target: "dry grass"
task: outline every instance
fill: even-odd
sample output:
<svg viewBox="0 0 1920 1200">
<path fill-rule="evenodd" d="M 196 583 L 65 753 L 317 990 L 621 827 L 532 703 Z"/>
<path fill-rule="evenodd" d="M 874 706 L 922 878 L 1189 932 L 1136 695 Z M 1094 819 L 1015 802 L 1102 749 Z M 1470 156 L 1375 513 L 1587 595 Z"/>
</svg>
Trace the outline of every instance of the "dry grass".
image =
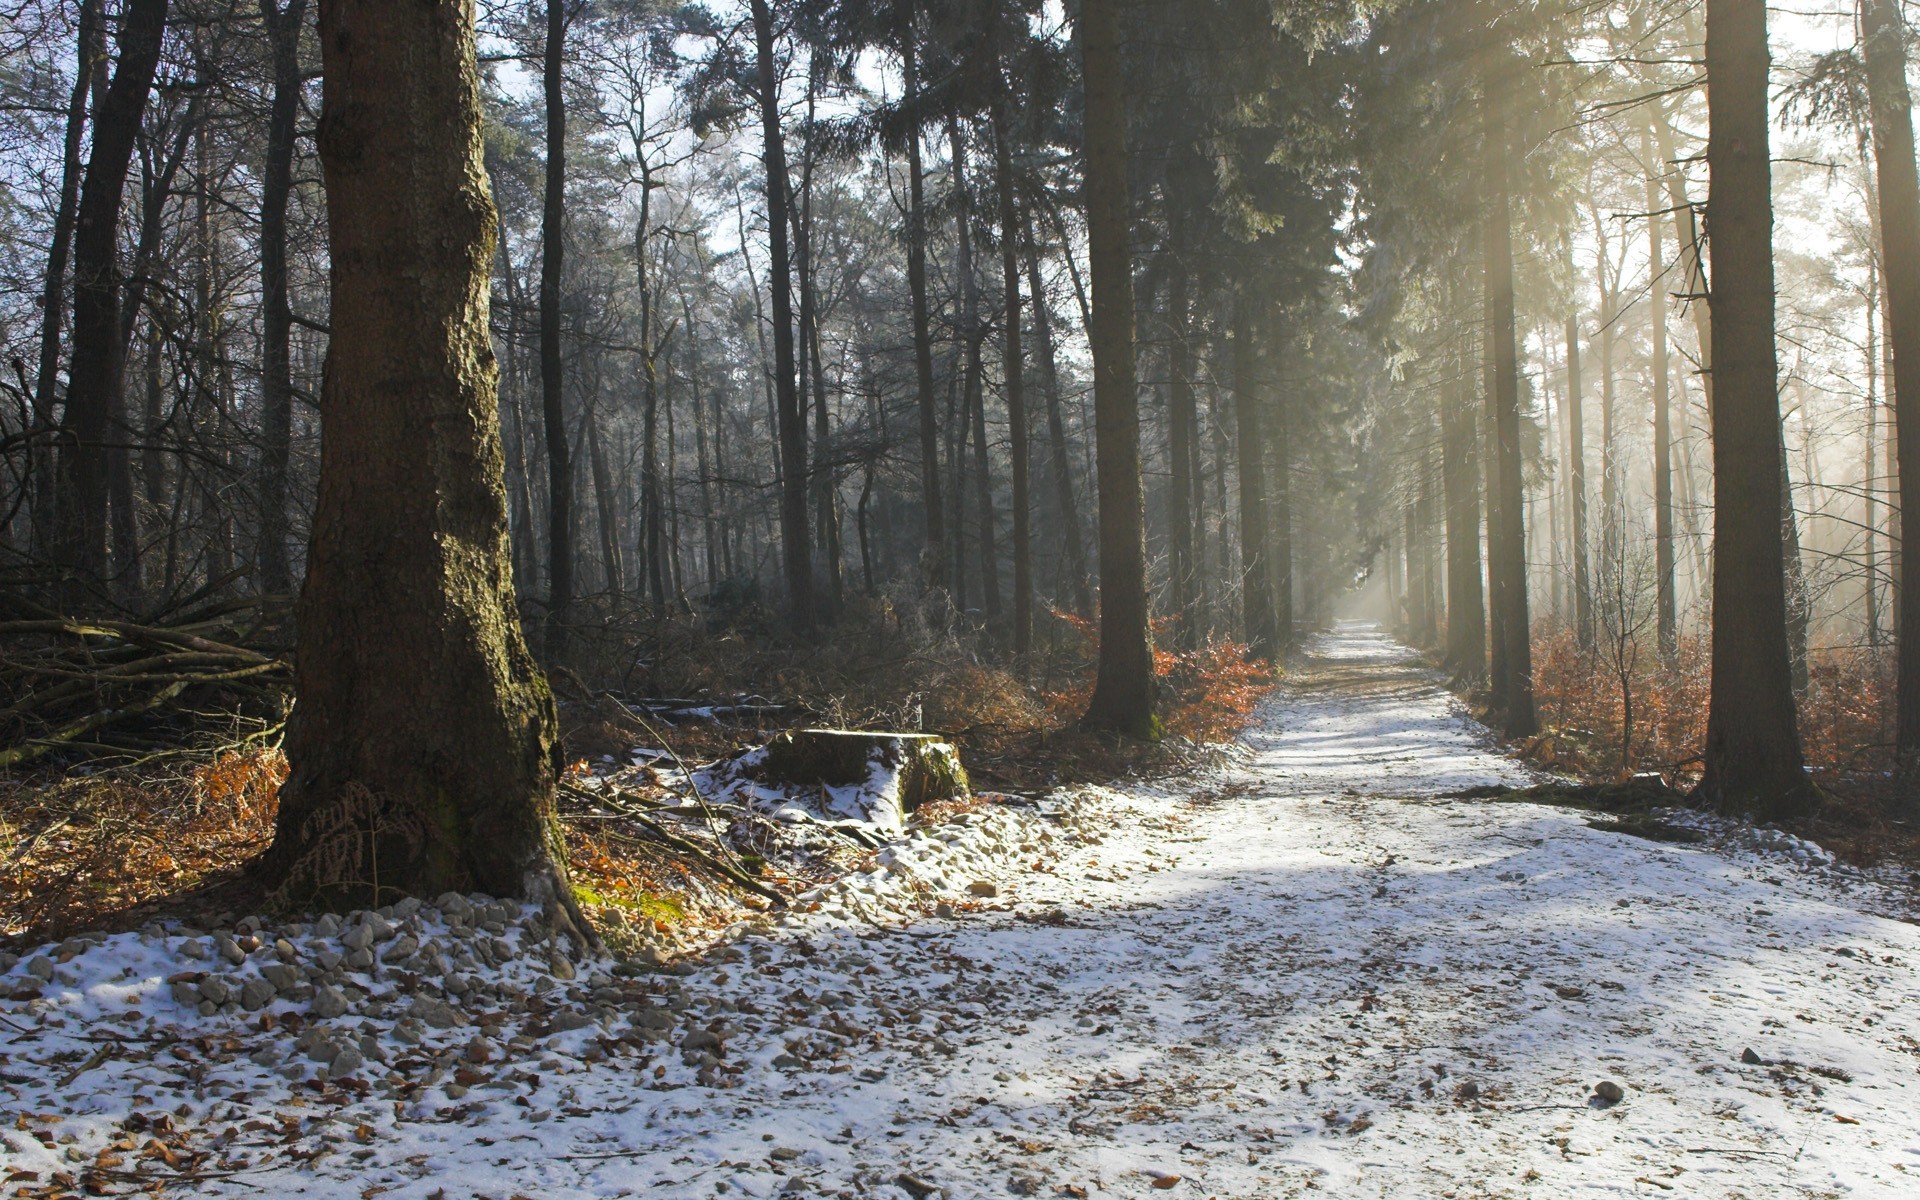
<svg viewBox="0 0 1920 1200">
<path fill-rule="evenodd" d="M 119 913 L 122 924 L 148 906 L 231 874 L 269 842 L 286 763 L 275 746 L 222 752 L 200 765 L 0 782 L 0 859 L 5 861 L 8 886 L 0 890 L 0 939 L 89 928 Z"/>
<path fill-rule="evenodd" d="M 1631 756 L 1622 757 L 1623 702 L 1619 685 L 1596 653 L 1582 651 L 1569 629 L 1535 636 L 1536 698 L 1543 731 L 1525 750 L 1535 762 L 1594 781 L 1617 779 L 1640 770 L 1657 770 L 1683 790 L 1697 779 L 1709 700 L 1709 645 L 1704 638 L 1683 639 L 1672 664 L 1652 662 L 1636 673 L 1633 683 L 1636 717 Z M 1808 687 L 1797 708 L 1805 757 L 1828 800 L 1821 811 L 1792 829 L 1855 863 L 1899 862 L 1920 865 L 1920 830 L 1909 824 L 1906 804 L 1891 781 L 1894 665 L 1887 650 L 1817 646 L 1809 658 Z"/>
</svg>

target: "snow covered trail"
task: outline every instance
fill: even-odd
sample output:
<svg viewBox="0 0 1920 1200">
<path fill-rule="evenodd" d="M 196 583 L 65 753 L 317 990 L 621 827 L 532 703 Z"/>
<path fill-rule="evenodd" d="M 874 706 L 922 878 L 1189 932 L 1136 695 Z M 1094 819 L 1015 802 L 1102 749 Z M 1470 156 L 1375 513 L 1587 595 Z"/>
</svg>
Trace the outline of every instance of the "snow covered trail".
<svg viewBox="0 0 1920 1200">
<path fill-rule="evenodd" d="M 298 1148 L 302 1162 L 263 1148 L 197 1192 L 411 1197 L 828 1195 L 893 1197 L 1102 1196 L 1904 1196 L 1920 1194 L 1920 929 L 1888 916 L 1904 899 L 1843 874 L 1743 848 L 1661 844 L 1596 829 L 1567 809 L 1443 799 L 1469 785 L 1526 778 L 1408 655 L 1371 627 L 1346 626 L 1309 644 L 1301 670 L 1264 710 L 1243 763 L 1166 789 L 1085 790 L 1054 819 L 1005 811 L 908 843 L 812 912 L 752 932 L 673 984 L 679 1028 L 658 1059 L 619 1052 L 595 1062 L 563 1038 L 456 1099 L 443 1085 L 316 1115 L 300 1086 L 235 1057 L 182 1091 L 128 1067 L 106 1085 L 55 1086 L 78 1061 L 42 1068 L 16 1043 L 0 1070 L 17 1108 L 65 1115 L 46 1145 L 0 1131 L 0 1164 L 47 1173 L 94 1154 L 128 1114 L 181 1104 L 179 1122 L 231 1121 L 238 1106 L 278 1123 L 240 1141 Z M 861 916 L 919 886 L 924 896 L 998 892 L 975 907 L 901 926 Z M 1602 1079 L 1625 1088 L 1611 1107 L 1590 1095 Z"/>
</svg>

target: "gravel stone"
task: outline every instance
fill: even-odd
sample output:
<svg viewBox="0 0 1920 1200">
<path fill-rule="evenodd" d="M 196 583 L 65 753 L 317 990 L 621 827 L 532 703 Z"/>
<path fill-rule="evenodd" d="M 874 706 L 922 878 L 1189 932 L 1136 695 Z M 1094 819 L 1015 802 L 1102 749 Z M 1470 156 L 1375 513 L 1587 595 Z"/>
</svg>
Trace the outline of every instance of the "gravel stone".
<svg viewBox="0 0 1920 1200">
<path fill-rule="evenodd" d="M 311 1003 L 311 1011 L 314 1016 L 324 1019 L 332 1019 L 345 1014 L 349 1007 L 347 996 L 338 988 L 331 985 L 325 985 L 318 988 Z"/>
</svg>

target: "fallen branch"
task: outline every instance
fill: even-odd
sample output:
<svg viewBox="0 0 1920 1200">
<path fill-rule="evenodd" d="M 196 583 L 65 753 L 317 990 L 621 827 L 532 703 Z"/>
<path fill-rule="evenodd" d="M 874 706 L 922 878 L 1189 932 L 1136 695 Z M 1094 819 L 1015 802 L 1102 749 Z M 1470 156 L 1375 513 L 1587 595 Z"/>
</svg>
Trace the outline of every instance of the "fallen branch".
<svg viewBox="0 0 1920 1200">
<path fill-rule="evenodd" d="M 90 733 L 128 718 L 148 712 L 165 704 L 185 690 L 189 681 L 184 679 L 173 682 L 141 701 L 115 709 L 99 712 L 43 737 L 30 739 L 0 751 L 0 769 L 10 768 L 38 758 Z"/>
</svg>

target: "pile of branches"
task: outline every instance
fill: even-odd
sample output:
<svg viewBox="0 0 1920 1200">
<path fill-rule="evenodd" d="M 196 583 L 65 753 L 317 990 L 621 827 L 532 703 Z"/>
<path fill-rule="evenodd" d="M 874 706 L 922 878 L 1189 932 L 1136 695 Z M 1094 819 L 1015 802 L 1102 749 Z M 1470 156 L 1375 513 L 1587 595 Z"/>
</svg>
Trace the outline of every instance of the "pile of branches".
<svg viewBox="0 0 1920 1200">
<path fill-rule="evenodd" d="M 235 724 L 248 725 L 256 736 L 272 736 L 284 719 L 291 683 L 285 604 L 254 597 L 227 601 L 148 622 L 34 613 L 0 621 L 0 770 L 12 770 L 47 760 L 68 763 L 84 760 L 128 761 L 179 751 L 214 725 L 229 743 Z"/>
</svg>

